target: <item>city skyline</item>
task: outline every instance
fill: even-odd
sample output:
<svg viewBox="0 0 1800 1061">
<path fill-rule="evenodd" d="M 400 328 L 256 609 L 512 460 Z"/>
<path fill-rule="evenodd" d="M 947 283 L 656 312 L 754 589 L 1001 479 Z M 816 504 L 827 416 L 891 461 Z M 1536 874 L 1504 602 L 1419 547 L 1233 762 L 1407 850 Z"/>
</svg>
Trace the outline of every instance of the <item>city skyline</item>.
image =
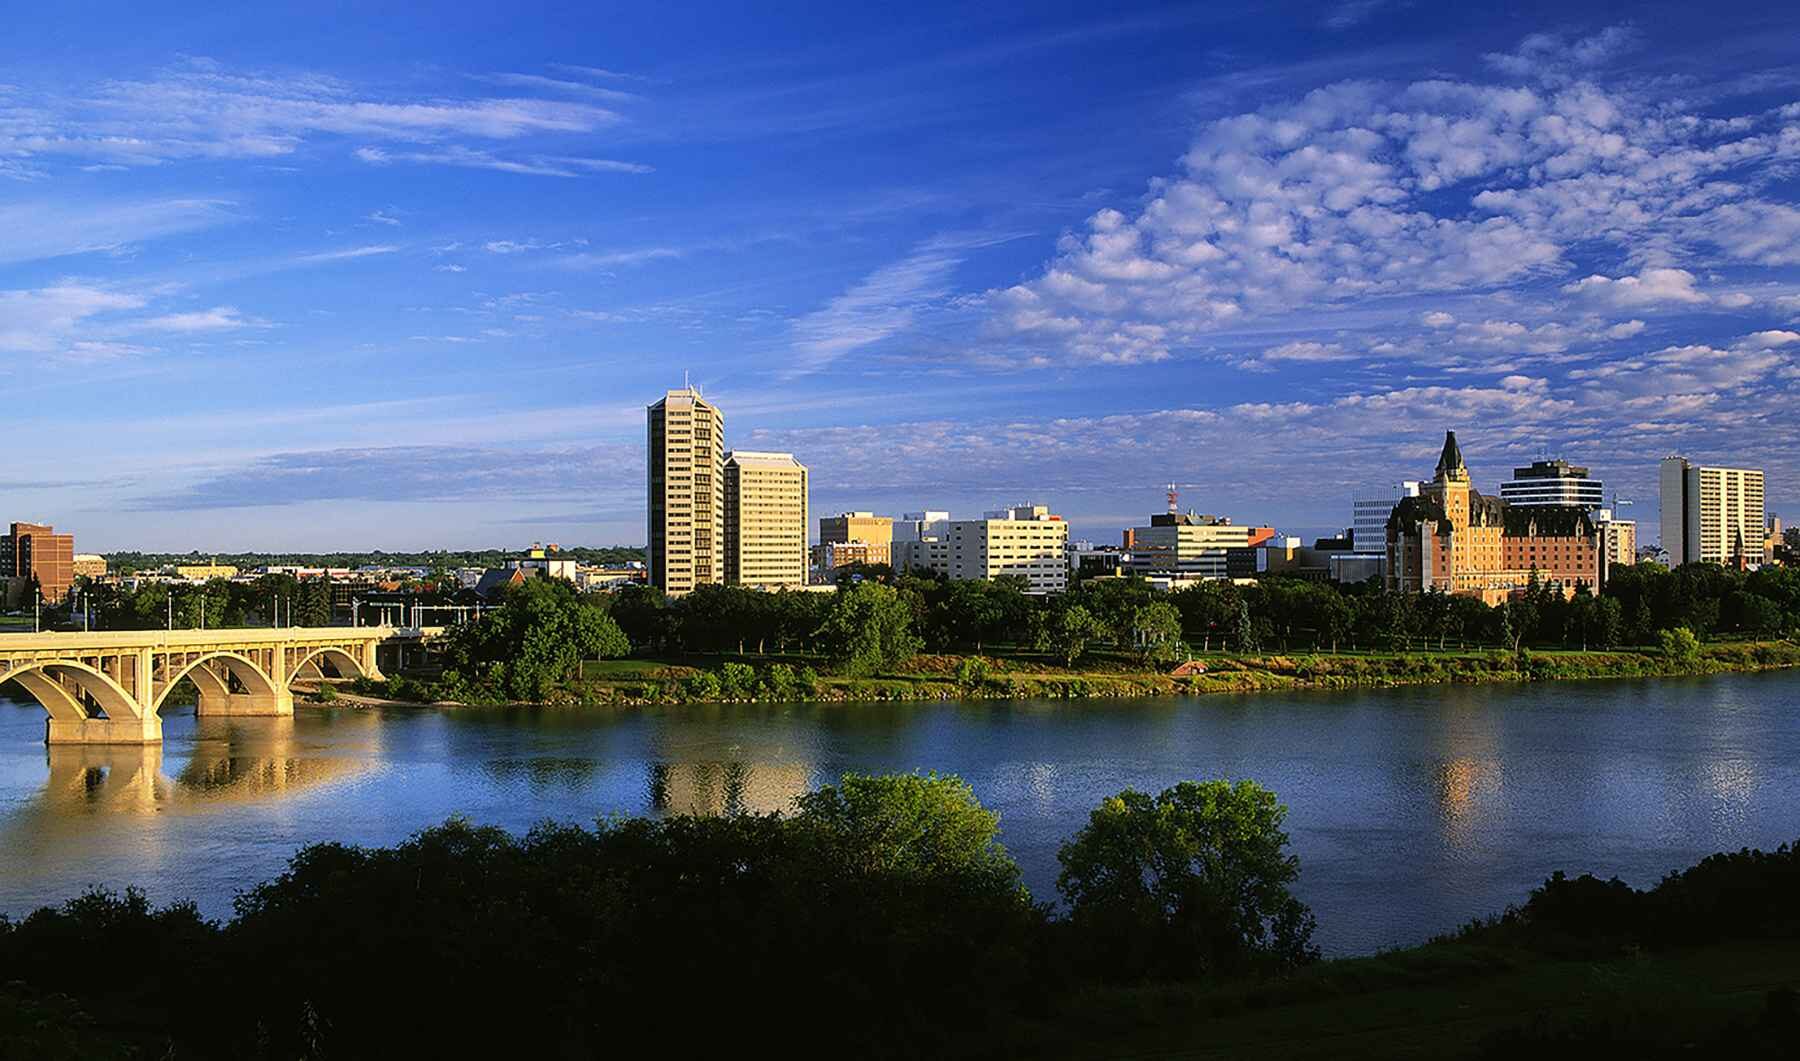
<svg viewBox="0 0 1800 1061">
<path fill-rule="evenodd" d="M 89 549 L 461 547 L 532 539 L 643 545 L 643 408 L 686 374 L 732 416 L 730 447 L 793 453 L 810 468 L 813 511 L 985 510 L 1040 499 L 1068 518 L 1073 536 L 1104 539 L 1158 510 L 1165 482 L 1180 483 L 1184 507 L 1310 532 L 1345 527 L 1353 496 L 1430 470 L 1444 429 L 1457 429 L 1483 492 L 1540 455 L 1588 466 L 1653 529 L 1660 458 L 1766 469 L 1769 513 L 1800 505 L 1800 194 L 1800 78 L 1780 11 L 1645 6 L 1626 24 L 1599 7 L 1527 6 L 1496 17 L 1369 2 L 1248 8 L 1133 7 L 1098 18 L 942 9 L 840 13 L 829 27 L 794 14 L 608 12 L 605 24 L 446 10 L 355 24 L 268 6 L 231 25 L 126 9 L 86 24 L 48 9 L 18 12 L 0 105 L 0 371 L 15 402 L 6 518 L 54 523 Z"/>
</svg>

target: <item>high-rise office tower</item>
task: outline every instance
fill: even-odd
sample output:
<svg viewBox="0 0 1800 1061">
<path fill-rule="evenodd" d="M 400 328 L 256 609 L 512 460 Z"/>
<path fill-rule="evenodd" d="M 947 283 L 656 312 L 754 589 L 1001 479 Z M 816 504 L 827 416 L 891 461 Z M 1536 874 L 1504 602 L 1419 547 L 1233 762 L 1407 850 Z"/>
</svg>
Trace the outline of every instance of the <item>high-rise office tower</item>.
<svg viewBox="0 0 1800 1061">
<path fill-rule="evenodd" d="M 808 469 L 789 453 L 736 451 L 727 454 L 724 467 L 724 577 L 728 584 L 767 589 L 800 587 L 806 585 L 808 569 Z"/>
<path fill-rule="evenodd" d="M 1763 470 L 1697 466 L 1679 456 L 1664 458 L 1660 471 L 1660 519 L 1661 545 L 1673 566 L 1696 561 L 1726 564 L 1760 564 L 1766 525 Z"/>
<path fill-rule="evenodd" d="M 724 419 L 721 410 L 704 400 L 694 387 L 668 391 L 663 399 L 647 408 L 647 535 L 649 582 L 669 595 L 682 595 L 701 585 L 717 583 L 724 578 Z"/>
<path fill-rule="evenodd" d="M 1560 460 L 1534 461 L 1530 466 L 1514 468 L 1513 479 L 1500 485 L 1500 498 L 1513 506 L 1566 506 L 1597 510 L 1604 506 L 1604 483 L 1589 477 L 1589 469 Z"/>
</svg>

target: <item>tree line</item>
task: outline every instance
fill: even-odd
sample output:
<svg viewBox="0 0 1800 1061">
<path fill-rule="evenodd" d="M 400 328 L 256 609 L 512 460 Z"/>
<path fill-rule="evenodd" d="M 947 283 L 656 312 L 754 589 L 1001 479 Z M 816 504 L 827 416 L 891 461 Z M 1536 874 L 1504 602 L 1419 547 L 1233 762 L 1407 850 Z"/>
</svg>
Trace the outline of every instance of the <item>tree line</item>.
<svg viewBox="0 0 1800 1061">
<path fill-rule="evenodd" d="M 1638 967 L 1689 948 L 1727 946 L 1736 962 L 1800 936 L 1791 908 L 1800 880 L 1800 849 L 1714 855 L 1648 889 L 1557 872 L 1520 905 L 1413 951 L 1320 964 L 1313 915 L 1291 891 L 1300 871 L 1276 794 L 1250 781 L 1184 781 L 1155 794 L 1128 789 L 1102 801 L 1058 851 L 1057 907 L 1032 895 L 999 839 L 998 818 L 956 777 L 853 774 L 799 797 L 786 812 L 602 818 L 591 826 L 545 822 L 521 836 L 455 819 L 386 849 L 323 843 L 301 848 L 280 875 L 240 893 L 229 920 L 210 921 L 188 902 L 153 908 L 142 893 L 95 890 L 14 921 L 0 916 L 0 1057 L 55 1061 L 95 1057 L 271 1058 L 724 1055 L 771 1043 L 791 1057 L 1109 1056 L 1156 1020 L 1176 1021 L 1202 1045 L 1213 1017 L 1397 988 L 1433 990 L 1501 975 L 1529 1009 L 1482 1044 L 1477 1057 L 1603 1057 L 1786 1056 L 1800 1027 L 1794 992 L 1771 993 L 1757 1023 L 1666 1021 L 1658 1012 L 1689 996 L 1685 979 L 1630 993 L 1615 961 Z M 1536 1003 L 1522 975 L 1535 968 L 1562 984 L 1567 962 L 1631 1005 L 1572 1021 L 1561 990 Z M 1365 1031 L 1331 1043 L 1338 1056 L 1376 1056 Z M 1443 1027 L 1408 1005 L 1422 1030 Z"/>
<path fill-rule="evenodd" d="M 998 817 L 953 776 L 845 776 L 797 799 L 787 813 L 601 819 L 591 827 L 544 823 L 522 837 L 456 820 L 383 850 L 319 843 L 300 850 L 279 877 L 243 892 L 225 924 L 206 920 L 190 903 L 152 909 L 140 893 L 92 892 L 13 923 L 0 916 L 0 982 L 77 1000 L 89 1015 L 144 1056 L 217 1057 L 535 1056 L 582 1057 L 647 1048 L 681 1057 L 777 1042 L 802 1053 L 871 1056 L 980 1055 L 1021 1022 L 1098 985 L 1254 978 L 1316 961 L 1313 915 L 1289 891 L 1298 873 L 1275 794 L 1248 781 L 1182 782 L 1156 795 L 1127 790 L 1103 802 L 1059 853 L 1061 912 L 1034 899 L 998 838 Z"/>
</svg>

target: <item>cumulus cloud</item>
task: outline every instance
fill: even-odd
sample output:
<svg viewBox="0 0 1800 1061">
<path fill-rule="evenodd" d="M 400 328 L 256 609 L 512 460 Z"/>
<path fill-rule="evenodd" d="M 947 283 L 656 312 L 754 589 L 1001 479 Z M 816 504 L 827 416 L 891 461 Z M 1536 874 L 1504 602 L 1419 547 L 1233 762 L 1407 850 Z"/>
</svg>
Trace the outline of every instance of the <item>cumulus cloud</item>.
<svg viewBox="0 0 1800 1061">
<path fill-rule="evenodd" d="M 1562 290 L 1566 293 L 1592 298 L 1610 305 L 1622 307 L 1654 306 L 1660 304 L 1703 304 L 1712 300 L 1696 288 L 1696 277 L 1688 271 L 1677 268 L 1650 268 L 1635 276 L 1612 278 L 1596 274 L 1564 286 Z"/>
<path fill-rule="evenodd" d="M 1710 294 L 1687 263 L 1719 258 L 1767 267 L 1800 260 L 1800 209 L 1757 197 L 1763 185 L 1745 174 L 1800 162 L 1800 115 L 1721 118 L 1690 113 L 1645 85 L 1607 86 L 1603 71 L 1638 35 L 1621 27 L 1583 38 L 1531 37 L 1510 53 L 1488 57 L 1498 81 L 1433 79 L 1404 84 L 1342 82 L 1281 103 L 1211 121 L 1200 129 L 1175 175 L 1155 179 L 1136 208 L 1103 208 L 1065 236 L 1038 276 L 982 296 L 995 340 L 1047 360 L 1153 361 L 1207 345 L 1207 336 L 1243 328 L 1253 321 L 1358 307 L 1365 320 L 1381 305 L 1490 295 L 1512 299 L 1511 321 L 1528 330 L 1520 354 L 1568 348 L 1557 334 L 1559 294 L 1592 309 L 1748 308 L 1752 301 L 1740 292 Z M 1447 331 L 1460 316 L 1447 306 L 1394 313 L 1386 323 Z M 1600 342 L 1632 337 L 1648 325 L 1631 317 L 1598 331 Z M 1568 325 L 1570 337 L 1596 330 Z"/>
</svg>

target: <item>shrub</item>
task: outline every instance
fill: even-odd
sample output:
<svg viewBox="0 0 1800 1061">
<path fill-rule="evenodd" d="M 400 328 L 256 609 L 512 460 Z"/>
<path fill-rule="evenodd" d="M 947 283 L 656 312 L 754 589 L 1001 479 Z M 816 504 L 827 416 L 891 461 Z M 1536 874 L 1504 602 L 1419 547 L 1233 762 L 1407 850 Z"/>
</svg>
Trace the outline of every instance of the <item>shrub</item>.
<svg viewBox="0 0 1800 1061">
<path fill-rule="evenodd" d="M 757 680 L 754 668 L 750 665 L 738 662 L 726 662 L 721 668 L 718 681 L 719 692 L 724 698 L 734 700 L 755 698 L 757 689 Z"/>
<path fill-rule="evenodd" d="M 700 671 L 687 678 L 684 684 L 684 691 L 688 698 L 696 700 L 717 700 L 721 694 L 721 682 L 719 676 L 709 671 Z"/>
<path fill-rule="evenodd" d="M 1663 657 L 1672 663 L 1682 666 L 1692 666 L 1698 662 L 1700 649 L 1699 641 L 1693 632 L 1685 626 L 1660 631 L 1657 636 L 1660 650 Z"/>
</svg>

